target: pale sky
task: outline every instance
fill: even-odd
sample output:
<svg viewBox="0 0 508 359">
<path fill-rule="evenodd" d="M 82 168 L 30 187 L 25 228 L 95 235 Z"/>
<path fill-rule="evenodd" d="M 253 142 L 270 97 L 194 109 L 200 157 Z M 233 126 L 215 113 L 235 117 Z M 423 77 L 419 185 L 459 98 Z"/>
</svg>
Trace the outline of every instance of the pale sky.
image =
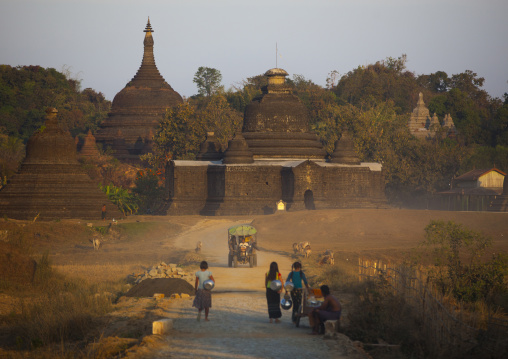
<svg viewBox="0 0 508 359">
<path fill-rule="evenodd" d="M 499 0 L 235 0 L 0 0 L 0 64 L 52 67 L 60 71 L 65 67 L 82 81 L 82 88 L 90 87 L 105 94 L 109 101 L 128 83 L 142 63 L 144 31 L 148 16 L 154 32 L 156 66 L 168 83 L 184 97 L 198 93 L 192 79 L 199 66 L 213 67 L 221 71 L 225 88 L 276 66 L 275 46 L 279 49 L 278 67 L 285 69 L 290 75 L 299 74 L 324 87 L 328 72 L 336 70 L 342 75 L 361 65 L 366 65 L 390 57 L 396 58 L 405 53 L 408 59 L 407 68 L 418 75 L 444 71 L 450 75 L 470 70 L 485 78 L 484 88 L 491 96 L 501 98 L 508 88 L 508 0 Z"/>
</svg>

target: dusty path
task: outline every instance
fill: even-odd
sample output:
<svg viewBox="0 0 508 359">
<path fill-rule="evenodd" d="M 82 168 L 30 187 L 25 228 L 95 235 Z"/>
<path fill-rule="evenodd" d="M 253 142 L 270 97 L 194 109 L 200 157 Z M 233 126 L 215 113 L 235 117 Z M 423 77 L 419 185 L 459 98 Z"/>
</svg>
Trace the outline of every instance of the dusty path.
<svg viewBox="0 0 508 359">
<path fill-rule="evenodd" d="M 244 223 L 249 221 L 234 222 L 224 219 L 204 220 L 175 239 L 175 246 L 185 249 L 193 249 L 197 241 L 201 240 L 203 244 L 202 253 L 208 261 L 216 282 L 212 297 L 213 304 L 210 313 L 210 322 L 196 321 L 197 311 L 190 300 L 180 300 L 175 303 L 169 316 L 174 319 L 174 330 L 167 338 L 167 345 L 154 355 L 155 358 L 250 358 L 286 358 L 290 357 L 309 358 L 343 358 L 334 349 L 334 341 L 328 341 L 316 336 L 309 335 L 310 329 L 307 321 L 304 317 L 300 328 L 295 328 L 291 323 L 291 311 L 283 311 L 282 324 L 268 324 L 268 318 L 264 286 L 264 274 L 267 270 L 270 262 L 277 261 L 284 278 L 292 265 L 289 258 L 265 251 L 258 252 L 258 267 L 252 268 L 245 266 L 234 268 L 227 268 L 227 228 L 235 224 Z"/>
</svg>

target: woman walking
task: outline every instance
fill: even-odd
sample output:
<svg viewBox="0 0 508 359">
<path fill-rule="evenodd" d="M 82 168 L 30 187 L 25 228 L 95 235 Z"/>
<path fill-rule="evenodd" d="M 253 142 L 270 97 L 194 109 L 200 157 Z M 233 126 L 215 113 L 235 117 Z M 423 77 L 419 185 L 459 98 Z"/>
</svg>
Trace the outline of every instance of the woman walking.
<svg viewBox="0 0 508 359">
<path fill-rule="evenodd" d="M 208 317 L 209 309 L 212 305 L 211 295 L 211 291 L 203 288 L 203 282 L 210 279 L 215 283 L 215 281 L 212 275 L 211 271 L 208 271 L 208 265 L 206 261 L 202 261 L 200 264 L 200 270 L 196 272 L 195 289 L 196 294 L 193 303 L 193 307 L 196 307 L 198 309 L 198 313 L 197 320 L 200 321 L 201 317 L 201 313 L 204 308 L 205 312 L 205 321 L 209 321 Z"/>
<path fill-rule="evenodd" d="M 309 286 L 305 274 L 302 270 L 302 266 L 300 262 L 295 262 L 292 266 L 292 270 L 287 277 L 287 281 L 291 281 L 293 283 L 294 287 L 291 292 L 291 296 L 293 304 L 292 311 L 292 320 L 293 324 L 296 324 L 297 314 L 299 313 L 299 309 L 302 302 L 302 291 L 303 289 L 302 280 L 306 288 L 309 292 Z"/>
<path fill-rule="evenodd" d="M 275 323 L 279 323 L 282 315 L 280 308 L 280 294 L 282 291 L 282 285 L 279 291 L 271 290 L 271 285 L 272 281 L 278 280 L 283 283 L 282 277 L 278 269 L 278 265 L 276 262 L 272 262 L 268 271 L 265 276 L 265 283 L 267 303 L 268 305 L 269 322 L 272 323 L 275 318 Z"/>
</svg>

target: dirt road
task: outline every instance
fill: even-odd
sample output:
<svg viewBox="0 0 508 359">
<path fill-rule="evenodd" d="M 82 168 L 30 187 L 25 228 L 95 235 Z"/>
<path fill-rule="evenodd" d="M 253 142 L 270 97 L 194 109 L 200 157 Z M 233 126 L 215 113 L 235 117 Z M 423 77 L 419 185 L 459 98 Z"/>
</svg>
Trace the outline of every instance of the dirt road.
<svg viewBox="0 0 508 359">
<path fill-rule="evenodd" d="M 167 345 L 154 354 L 154 358 L 243 358 L 247 359 L 262 358 L 286 358 L 290 357 L 309 358 L 345 358 L 336 351 L 336 343 L 309 334 L 308 321 L 304 318 L 299 329 L 291 324 L 291 311 L 283 311 L 282 323 L 277 324 L 268 322 L 267 308 L 264 285 L 264 274 L 272 261 L 276 261 L 283 276 L 287 276 L 291 266 L 290 259 L 271 252 L 263 251 L 258 252 L 258 267 L 241 266 L 234 268 L 227 267 L 227 228 L 235 224 L 244 223 L 249 221 L 234 222 L 224 219 L 204 219 L 176 239 L 175 246 L 185 250 L 193 249 L 198 240 L 203 242 L 202 252 L 209 264 L 216 282 L 212 297 L 212 307 L 210 313 L 210 322 L 196 321 L 197 310 L 192 307 L 192 300 L 181 300 L 176 302 L 170 315 L 174 320 L 174 330 L 167 339 Z"/>
</svg>

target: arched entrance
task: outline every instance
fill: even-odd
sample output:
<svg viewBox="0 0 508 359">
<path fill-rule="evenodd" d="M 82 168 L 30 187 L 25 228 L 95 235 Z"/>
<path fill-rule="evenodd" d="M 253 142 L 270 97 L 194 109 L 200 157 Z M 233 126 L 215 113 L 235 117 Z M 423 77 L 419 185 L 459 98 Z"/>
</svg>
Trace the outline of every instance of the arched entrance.
<svg viewBox="0 0 508 359">
<path fill-rule="evenodd" d="M 314 202 L 313 193 L 311 190 L 307 190 L 304 194 L 304 200 L 305 208 L 308 210 L 315 210 L 315 206 Z"/>
</svg>

